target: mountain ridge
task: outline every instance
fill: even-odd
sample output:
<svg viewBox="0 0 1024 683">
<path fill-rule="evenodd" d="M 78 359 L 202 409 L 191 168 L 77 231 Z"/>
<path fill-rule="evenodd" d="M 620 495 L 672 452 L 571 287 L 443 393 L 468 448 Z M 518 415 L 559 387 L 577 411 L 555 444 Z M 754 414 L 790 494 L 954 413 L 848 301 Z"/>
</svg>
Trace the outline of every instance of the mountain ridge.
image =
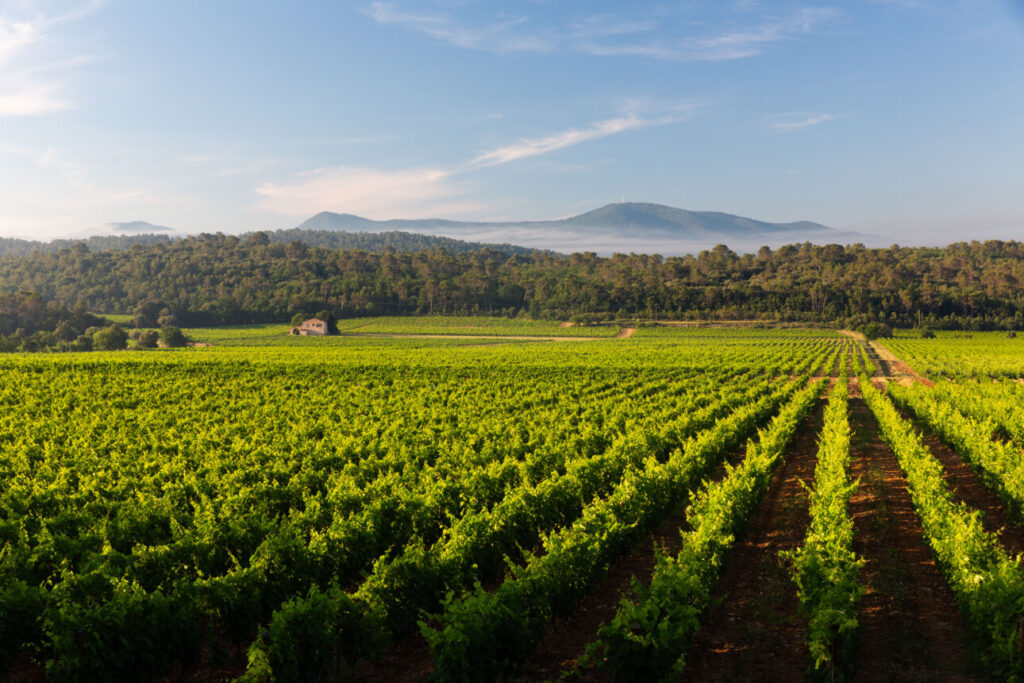
<svg viewBox="0 0 1024 683">
<path fill-rule="evenodd" d="M 747 249 L 808 241 L 847 242 L 877 242 L 877 236 L 837 230 L 813 221 L 772 222 L 716 211 L 693 211 L 660 204 L 643 202 L 623 202 L 603 206 L 580 214 L 559 219 L 518 221 L 456 221 L 438 218 L 373 220 L 347 213 L 320 212 L 299 225 L 298 229 L 365 231 L 399 230 L 416 233 L 428 232 L 458 239 L 513 242 L 526 246 L 564 251 L 581 251 L 590 238 L 599 238 L 598 252 L 624 248 L 632 251 L 653 249 L 666 254 L 700 251 L 723 242 L 734 248 Z"/>
<path fill-rule="evenodd" d="M 453 251 L 493 249 L 522 254 L 537 251 L 559 253 L 590 252 L 602 253 L 656 253 L 666 256 L 695 254 L 723 243 L 735 251 L 755 252 L 762 246 L 772 247 L 807 242 L 890 246 L 880 237 L 860 233 L 839 231 L 814 221 L 770 222 L 719 211 L 692 211 L 655 203 L 625 202 L 602 206 L 577 215 L 557 219 L 524 221 L 460 221 L 438 218 L 374 220 L 349 213 L 319 212 L 292 229 L 262 230 L 274 241 L 298 240 L 312 246 L 378 251 L 386 248 L 431 250 L 439 247 Z M 186 238 L 189 234 L 143 221 L 110 223 L 49 243 L 0 237 L 0 254 L 25 254 L 34 250 L 55 251 L 83 241 L 91 250 L 122 250 L 135 244 Z M 237 235 L 243 237 L 258 231 L 247 231 Z"/>
</svg>

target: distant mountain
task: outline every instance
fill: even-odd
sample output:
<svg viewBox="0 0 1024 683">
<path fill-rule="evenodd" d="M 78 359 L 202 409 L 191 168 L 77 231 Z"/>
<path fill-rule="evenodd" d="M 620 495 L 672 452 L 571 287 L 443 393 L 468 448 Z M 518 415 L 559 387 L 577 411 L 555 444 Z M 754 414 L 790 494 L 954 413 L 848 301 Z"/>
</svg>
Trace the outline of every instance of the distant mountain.
<svg viewBox="0 0 1024 683">
<path fill-rule="evenodd" d="M 608 205 L 580 215 L 554 222 L 583 229 L 596 228 L 643 233 L 657 233 L 680 238 L 702 239 L 719 237 L 746 238 L 755 235 L 773 236 L 778 234 L 803 233 L 827 234 L 835 231 L 823 225 L 807 221 L 795 223 L 771 223 L 720 212 L 695 212 L 657 204 L 645 203 L 623 203 Z"/>
<path fill-rule="evenodd" d="M 393 219 L 382 221 L 373 220 L 350 214 L 340 214 L 325 211 L 315 215 L 296 227 L 300 230 L 331 231 L 335 230 L 371 232 L 394 231 L 420 232 L 424 230 L 436 230 L 440 229 L 457 230 L 472 226 L 515 225 L 506 223 L 478 223 L 455 221 L 435 218 L 421 219 Z"/>
<path fill-rule="evenodd" d="M 131 221 L 127 222 L 119 222 L 107 223 L 99 228 L 106 229 L 115 234 L 142 234 L 165 233 L 171 233 L 175 232 L 172 228 L 165 226 L 152 224 L 145 221 Z"/>
<path fill-rule="evenodd" d="M 380 232 L 397 230 L 488 242 L 512 242 L 529 246 L 566 252 L 589 251 L 608 253 L 615 251 L 658 253 L 673 255 L 696 252 L 723 243 L 736 250 L 754 251 L 762 245 L 775 246 L 808 241 L 815 243 L 858 243 L 882 246 L 880 237 L 861 233 L 838 231 L 814 222 L 773 223 L 720 212 L 691 211 L 652 203 L 613 203 L 579 215 L 557 220 L 509 222 L 472 222 L 437 219 L 375 221 L 354 215 L 323 212 L 298 225 L 299 230 Z"/>
<path fill-rule="evenodd" d="M 358 249 L 376 253 L 390 248 L 400 252 L 427 251 L 442 248 L 454 253 L 491 249 L 511 254 L 526 254 L 537 251 L 568 253 L 590 251 L 605 255 L 613 253 L 657 253 L 668 256 L 696 253 L 724 243 L 737 252 L 755 252 L 762 245 L 773 247 L 804 242 L 849 244 L 862 243 L 871 248 L 890 245 L 881 237 L 860 233 L 838 231 L 814 222 L 775 223 L 718 212 L 690 211 L 652 203 L 613 203 L 573 217 L 543 221 L 499 222 L 473 222 L 438 219 L 398 219 L 377 221 L 350 214 L 322 212 L 290 230 L 264 231 L 272 242 L 300 241 L 308 245 L 334 249 Z M 0 237 L 0 254 L 24 255 L 34 251 L 57 251 L 81 242 L 92 251 L 120 251 L 137 244 L 145 245 L 187 237 L 171 228 L 142 221 L 132 221 L 98 226 L 68 238 L 44 242 Z"/>
<path fill-rule="evenodd" d="M 146 234 L 159 234 L 170 235 L 181 234 L 167 226 L 153 224 L 145 221 L 136 220 L 124 222 L 111 222 L 96 226 L 71 234 L 65 239 L 72 240 L 79 240 L 94 237 L 139 235 Z"/>
</svg>

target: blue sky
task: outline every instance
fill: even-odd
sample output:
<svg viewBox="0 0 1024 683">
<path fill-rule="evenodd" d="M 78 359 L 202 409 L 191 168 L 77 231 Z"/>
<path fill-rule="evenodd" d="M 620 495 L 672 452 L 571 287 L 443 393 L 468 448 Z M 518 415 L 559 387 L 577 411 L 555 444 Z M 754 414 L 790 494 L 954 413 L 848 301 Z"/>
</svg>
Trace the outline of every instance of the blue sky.
<svg viewBox="0 0 1024 683">
<path fill-rule="evenodd" d="M 1024 237 L 1024 2 L 1001 0 L 885 0 L 815 4 L 800 2 L 669 2 L 405 0 L 390 2 L 268 2 L 232 0 L 64 1 L 0 0 L 0 235 L 50 238 L 111 221 L 145 220 L 189 232 L 290 228 L 322 209 L 376 218 L 539 219 L 571 215 L 615 201 L 650 201 L 696 210 L 718 210 L 772 221 L 815 220 L 836 228 L 884 234 L 905 245 L 991 237 Z"/>
</svg>

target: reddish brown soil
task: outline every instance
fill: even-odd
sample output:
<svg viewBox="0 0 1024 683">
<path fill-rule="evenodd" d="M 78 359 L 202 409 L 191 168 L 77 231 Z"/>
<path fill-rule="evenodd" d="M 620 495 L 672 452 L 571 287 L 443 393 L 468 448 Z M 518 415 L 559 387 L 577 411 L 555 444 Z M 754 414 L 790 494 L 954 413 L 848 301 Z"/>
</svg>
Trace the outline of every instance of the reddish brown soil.
<svg viewBox="0 0 1024 683">
<path fill-rule="evenodd" d="M 211 662 L 208 652 L 204 654 L 203 661 L 198 664 L 185 668 L 178 666 L 168 673 L 155 679 L 160 683 L 217 683 L 234 679 L 245 673 L 246 665 L 244 648 L 228 645 L 223 658 L 225 663 L 216 665 Z M 49 680 L 44 667 L 32 661 L 27 656 L 22 656 L 15 663 L 0 679 L 4 683 L 44 683 Z"/>
<path fill-rule="evenodd" d="M 608 575 L 582 603 L 576 613 L 565 621 L 550 620 L 545 638 L 534 655 L 514 680 L 520 681 L 551 680 L 566 672 L 576 669 L 578 660 L 584 653 L 586 646 L 597 639 L 600 626 L 611 621 L 619 607 L 621 596 L 625 594 L 635 578 L 645 584 L 649 583 L 656 564 L 655 547 L 660 548 L 667 554 L 677 554 L 681 547 L 681 530 L 685 525 L 685 509 L 681 508 L 664 521 L 638 544 L 635 552 L 618 560 L 610 569 Z M 601 681 L 606 680 L 599 672 L 588 669 L 574 671 L 574 680 Z M 742 461 L 745 448 L 727 456 L 727 461 L 734 466 Z M 710 477 L 709 481 L 719 481 L 726 475 L 723 465 Z"/>
<path fill-rule="evenodd" d="M 848 382 L 848 394 L 849 398 L 862 398 L 862 394 L 859 381 L 857 378 L 850 378 Z"/>
<path fill-rule="evenodd" d="M 515 679 L 525 681 L 541 681 L 557 679 L 562 672 L 573 670 L 588 644 L 596 640 L 600 626 L 610 621 L 615 616 L 622 595 L 629 589 L 633 576 L 645 584 L 649 582 L 655 566 L 654 547 L 661 547 L 669 554 L 677 554 L 681 546 L 680 528 L 685 524 L 685 513 L 681 509 L 668 518 L 651 534 L 645 538 L 634 553 L 622 558 L 611 567 L 609 574 L 581 604 L 576 613 L 567 620 L 550 620 L 545 638 L 532 658 Z M 583 680 L 602 680 L 599 674 L 589 670 L 580 673 Z"/>
<path fill-rule="evenodd" d="M 618 560 L 611 568 L 608 575 L 584 600 L 575 614 L 567 620 L 549 620 L 546 636 L 532 658 L 512 680 L 523 681 L 555 680 L 562 672 L 573 671 L 588 644 L 596 640 L 599 627 L 614 617 L 622 595 L 630 586 L 634 577 L 646 583 L 650 580 L 655 564 L 654 548 L 659 547 L 670 553 L 678 552 L 681 544 L 680 528 L 685 524 L 685 509 L 679 509 L 639 542 L 635 552 Z M 398 643 L 376 661 L 363 664 L 358 671 L 357 680 L 379 683 L 389 683 L 426 680 L 433 669 L 427 644 L 420 634 Z M 576 672 L 575 680 L 603 680 L 599 674 L 591 670 Z M 740 450 L 726 458 L 733 466 L 741 461 L 744 451 Z M 716 481 L 724 477 L 725 467 L 720 467 L 710 479 Z"/>
<path fill-rule="evenodd" d="M 877 368 L 879 373 L 886 377 L 897 381 L 909 383 L 918 382 L 927 386 L 934 386 L 934 382 L 922 376 L 915 371 L 906 363 L 877 341 L 868 344 L 869 353 Z"/>
<path fill-rule="evenodd" d="M 1004 547 L 1013 555 L 1024 552 L 1024 528 L 1017 523 L 997 494 L 987 487 L 980 478 L 961 457 L 936 435 L 925 429 L 922 432 L 923 440 L 933 455 L 942 463 L 944 470 L 944 477 L 955 499 L 964 502 L 971 508 L 983 511 L 983 528 L 992 533 L 997 533 Z M 909 413 L 904 412 L 904 417 L 913 421 Z"/>
<path fill-rule="evenodd" d="M 398 641 L 391 649 L 384 653 L 375 661 L 362 663 L 357 669 L 356 680 L 372 683 L 393 683 L 411 681 L 426 681 L 434 669 L 427 642 L 420 634 Z"/>
<path fill-rule="evenodd" d="M 0 678 L 5 683 L 42 683 L 48 680 L 45 671 L 44 667 L 32 661 L 28 656 L 23 654 L 11 666 Z"/>
<path fill-rule="evenodd" d="M 769 490 L 746 531 L 736 543 L 715 593 L 720 603 L 707 615 L 694 639 L 693 653 L 684 671 L 684 679 L 695 681 L 755 680 L 766 681 L 799 681 L 809 664 L 804 643 L 805 625 L 799 615 L 796 591 L 789 568 L 779 556 L 780 551 L 795 549 L 802 543 L 809 520 L 807 492 L 801 482 L 810 484 L 813 480 L 817 449 L 816 439 L 822 423 L 823 403 L 819 403 L 813 414 L 800 428 L 784 462 L 773 475 Z"/>
<path fill-rule="evenodd" d="M 905 478 L 891 450 L 881 439 L 875 419 L 862 399 L 850 399 L 851 439 L 851 475 L 861 483 L 850 502 L 850 512 L 855 524 L 854 551 L 867 560 L 860 578 L 868 590 L 860 604 L 860 650 L 858 655 L 856 681 L 908 680 L 919 681 L 963 681 L 980 680 L 972 672 L 964 645 L 967 641 L 965 626 L 952 593 L 940 572 L 924 539 L 919 519 L 912 505 Z"/>
</svg>

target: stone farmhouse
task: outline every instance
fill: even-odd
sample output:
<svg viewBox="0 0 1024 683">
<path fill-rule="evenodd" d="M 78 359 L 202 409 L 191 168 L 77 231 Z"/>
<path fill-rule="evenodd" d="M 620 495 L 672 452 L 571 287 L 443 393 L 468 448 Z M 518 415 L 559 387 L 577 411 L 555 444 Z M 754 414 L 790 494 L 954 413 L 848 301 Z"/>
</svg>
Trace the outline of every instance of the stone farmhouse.
<svg viewBox="0 0 1024 683">
<path fill-rule="evenodd" d="M 303 321 L 300 325 L 291 328 L 290 335 L 313 336 L 325 336 L 329 334 L 328 325 L 327 321 L 315 317 Z"/>
</svg>

